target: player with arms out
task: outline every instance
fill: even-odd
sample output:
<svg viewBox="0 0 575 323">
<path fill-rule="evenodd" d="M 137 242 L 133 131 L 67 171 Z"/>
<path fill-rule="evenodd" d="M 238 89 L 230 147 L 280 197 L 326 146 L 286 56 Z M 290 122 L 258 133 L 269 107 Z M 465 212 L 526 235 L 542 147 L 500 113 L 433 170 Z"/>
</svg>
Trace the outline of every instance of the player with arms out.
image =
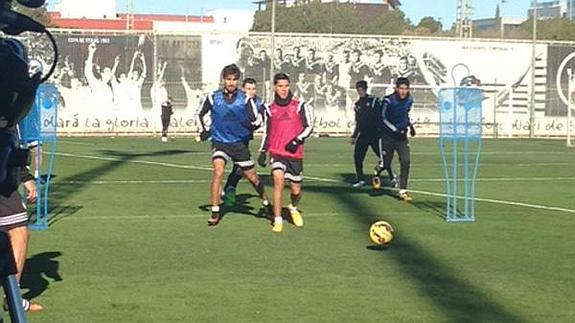
<svg viewBox="0 0 575 323">
<path fill-rule="evenodd" d="M 209 226 L 218 225 L 222 217 L 220 206 L 221 183 L 224 175 L 226 162 L 230 160 L 242 170 L 245 178 L 253 185 L 262 201 L 264 208 L 269 208 L 269 202 L 264 190 L 264 185 L 257 175 L 247 142 L 252 138 L 254 129 L 261 125 L 262 120 L 254 101 L 246 96 L 244 92 L 237 88 L 241 73 L 236 64 L 225 66 L 222 72 L 224 88 L 209 94 L 205 100 L 198 117 L 201 132 L 200 139 L 205 142 L 211 135 L 212 141 L 212 152 L 213 174 L 211 188 L 212 213 L 208 221 Z M 211 117 L 211 128 L 207 130 L 203 118 L 209 112 Z"/>
<path fill-rule="evenodd" d="M 224 186 L 224 205 L 228 207 L 235 205 L 236 201 L 236 191 L 238 183 L 242 179 L 243 175 L 243 171 L 238 165 L 234 164 L 234 166 L 228 177 L 225 185 Z M 246 78 L 243 82 L 242 86 L 243 90 L 248 98 L 253 99 L 255 104 L 258 109 L 262 106 L 262 101 L 257 95 L 257 83 L 255 79 L 251 78 Z M 249 140 L 253 139 L 252 135 L 245 144 L 249 147 Z"/>
<path fill-rule="evenodd" d="M 290 78 L 284 73 L 279 73 L 274 76 L 274 101 L 265 107 L 265 130 L 258 160 L 259 165 L 265 167 L 268 152 L 270 156 L 271 171 L 274 185 L 273 192 L 273 211 L 274 215 L 273 232 L 281 232 L 283 228 L 282 207 L 282 195 L 286 179 L 291 182 L 291 203 L 288 208 L 293 222 L 297 227 L 303 227 L 303 220 L 298 207 L 302 194 L 304 142 L 313 132 L 313 117 L 311 108 L 294 96 L 290 90 Z"/>
<path fill-rule="evenodd" d="M 413 104 L 413 99 L 410 93 L 410 83 L 407 78 L 401 77 L 396 80 L 395 92 L 384 99 L 382 111 L 383 125 L 382 138 L 384 145 L 385 153 L 385 167 L 389 169 L 391 165 L 394 154 L 396 150 L 399 156 L 400 166 L 399 197 L 405 201 L 410 201 L 413 199 L 408 194 L 407 189 L 410 167 L 410 149 L 407 134 L 408 128 L 412 137 L 416 135 L 415 130 L 410 121 L 409 113 Z"/>
</svg>

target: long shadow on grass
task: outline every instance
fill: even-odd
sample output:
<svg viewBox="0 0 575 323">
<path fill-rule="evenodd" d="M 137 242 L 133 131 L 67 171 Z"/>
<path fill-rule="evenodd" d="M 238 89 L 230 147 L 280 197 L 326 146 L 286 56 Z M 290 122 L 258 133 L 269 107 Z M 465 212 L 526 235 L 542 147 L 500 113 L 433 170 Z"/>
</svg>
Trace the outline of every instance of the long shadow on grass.
<svg viewBox="0 0 575 323">
<path fill-rule="evenodd" d="M 253 194 L 238 194 L 236 197 L 236 204 L 232 206 L 228 207 L 226 206 L 222 206 L 221 213 L 223 218 L 229 213 L 233 213 L 253 216 L 255 217 L 259 217 L 259 213 L 254 212 L 255 208 L 249 205 L 249 200 L 253 198 L 257 198 L 257 196 Z M 206 204 L 198 207 L 201 211 L 210 212 L 211 208 L 211 204 Z"/>
<path fill-rule="evenodd" d="M 341 178 L 344 183 L 350 183 L 349 189 L 358 194 L 365 194 L 374 197 L 385 196 L 393 198 L 397 200 L 401 200 L 400 199 L 397 194 L 396 194 L 391 190 L 385 188 L 375 190 L 371 188 L 371 183 L 367 182 L 365 187 L 361 188 L 352 188 L 351 184 L 357 181 L 356 175 L 351 173 L 343 173 L 339 174 Z M 389 181 L 387 179 L 385 175 L 382 181 L 382 185 L 387 185 Z"/>
<path fill-rule="evenodd" d="M 410 206 L 411 205 L 419 209 L 428 213 L 430 213 L 442 219 L 445 219 L 446 213 L 446 202 L 444 201 L 429 201 L 425 200 L 421 201 L 417 200 L 410 202 Z"/>
<path fill-rule="evenodd" d="M 69 198 L 81 191 L 91 184 L 90 182 L 116 170 L 128 162 L 136 160 L 142 157 L 151 157 L 179 155 L 193 152 L 188 150 L 167 150 L 141 154 L 123 151 L 107 150 L 100 150 L 101 157 L 108 159 L 103 161 L 103 165 L 63 178 L 59 178 L 54 182 L 55 186 L 50 195 L 50 207 L 49 211 L 50 217 L 49 223 L 54 224 L 66 217 L 70 216 L 78 212 L 83 206 L 70 204 Z M 57 183 L 62 181 L 62 185 Z"/>
<path fill-rule="evenodd" d="M 412 242 L 404 235 L 395 240 L 392 247 L 381 255 L 397 263 L 405 274 L 409 276 L 412 281 L 416 282 L 418 289 L 444 313 L 446 321 L 453 322 L 491 322 L 495 321 L 512 322 L 522 322 L 521 318 L 515 314 L 508 311 L 494 301 L 482 290 L 465 281 L 458 272 L 434 257 L 422 247 Z M 343 208 L 347 209 L 361 225 L 367 229 L 369 225 L 378 219 L 379 210 L 374 210 L 367 206 L 362 200 L 357 198 L 359 194 L 349 194 L 357 192 L 348 187 L 336 186 L 305 185 L 304 191 L 329 195 L 333 196 L 335 201 L 339 202 Z"/>
<path fill-rule="evenodd" d="M 27 299 L 33 299 L 41 295 L 44 291 L 48 289 L 51 280 L 54 282 L 58 282 L 63 280 L 59 273 L 59 261 L 56 259 L 61 256 L 62 252 L 42 252 L 44 253 L 37 254 L 27 259 L 24 268 L 22 278 L 21 287 L 29 290 L 22 296 Z"/>
</svg>

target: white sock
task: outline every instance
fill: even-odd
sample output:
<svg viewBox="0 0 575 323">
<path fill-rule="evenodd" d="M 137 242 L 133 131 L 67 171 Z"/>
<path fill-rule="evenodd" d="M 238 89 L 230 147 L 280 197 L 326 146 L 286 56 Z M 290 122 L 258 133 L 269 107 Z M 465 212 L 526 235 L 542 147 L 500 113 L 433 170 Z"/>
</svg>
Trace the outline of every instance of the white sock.
<svg viewBox="0 0 575 323">
<path fill-rule="evenodd" d="M 270 202 L 267 200 L 263 200 L 262 203 L 262 205 L 266 207 L 270 205 Z"/>
<path fill-rule="evenodd" d="M 407 190 L 405 189 L 400 189 L 399 194 L 407 194 Z"/>
<path fill-rule="evenodd" d="M 288 209 L 291 211 L 297 211 L 297 207 L 296 207 L 291 204 L 289 204 Z"/>
<path fill-rule="evenodd" d="M 281 216 L 279 217 L 276 216 L 274 220 L 274 223 L 277 224 L 283 224 L 283 218 Z"/>
<path fill-rule="evenodd" d="M 220 212 L 220 206 L 212 206 L 211 210 L 213 211 L 211 212 L 216 212 L 214 213 Z"/>
</svg>

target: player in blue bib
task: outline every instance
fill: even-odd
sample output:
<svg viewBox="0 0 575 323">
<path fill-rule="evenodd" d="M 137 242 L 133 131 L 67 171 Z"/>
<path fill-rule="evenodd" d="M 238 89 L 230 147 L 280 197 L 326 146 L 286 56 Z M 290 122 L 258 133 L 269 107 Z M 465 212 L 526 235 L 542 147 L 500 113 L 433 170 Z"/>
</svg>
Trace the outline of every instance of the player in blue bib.
<svg viewBox="0 0 575 323">
<path fill-rule="evenodd" d="M 205 142 L 211 135 L 212 147 L 212 161 L 214 170 L 212 179 L 211 190 L 212 213 L 208 221 L 209 226 L 219 225 L 222 215 L 220 208 L 221 190 L 221 184 L 224 174 L 226 163 L 231 160 L 235 166 L 240 168 L 245 178 L 253 185 L 261 199 L 265 210 L 269 209 L 270 204 L 264 189 L 264 185 L 257 175 L 254 162 L 251 158 L 248 143 L 253 137 L 253 131 L 262 125 L 262 119 L 258 111 L 258 106 L 254 99 L 248 97 L 244 91 L 237 88 L 240 77 L 240 71 L 236 64 L 225 66 L 222 73 L 224 88 L 209 94 L 205 100 L 199 114 L 200 138 Z M 210 130 L 206 128 L 204 117 L 210 112 L 211 122 Z"/>
<path fill-rule="evenodd" d="M 223 191 L 224 205 L 229 207 L 235 205 L 236 201 L 236 192 L 237 186 L 239 182 L 243 176 L 243 171 L 238 165 L 234 165 L 234 166 L 228 177 Z M 252 78 L 247 78 L 243 80 L 242 89 L 246 93 L 247 97 L 253 99 L 255 104 L 258 109 L 258 113 L 262 114 L 261 113 L 261 109 L 263 102 L 257 95 L 257 81 Z M 249 141 L 245 144 L 249 146 Z M 249 139 L 252 140 L 253 136 Z"/>
</svg>

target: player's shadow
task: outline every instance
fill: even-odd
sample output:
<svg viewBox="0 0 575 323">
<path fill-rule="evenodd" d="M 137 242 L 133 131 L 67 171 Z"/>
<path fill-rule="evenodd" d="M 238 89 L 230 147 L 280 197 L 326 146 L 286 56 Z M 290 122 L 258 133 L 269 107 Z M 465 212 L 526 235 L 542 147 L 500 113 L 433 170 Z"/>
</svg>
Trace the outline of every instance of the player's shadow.
<svg viewBox="0 0 575 323">
<path fill-rule="evenodd" d="M 357 181 L 356 175 L 351 173 L 341 173 L 339 175 L 344 183 L 350 186 L 346 190 L 348 193 L 351 189 L 356 193 L 366 194 L 372 197 L 378 197 L 383 196 L 392 198 L 397 200 L 401 200 L 395 192 L 385 185 L 390 184 L 384 179 L 382 179 L 382 187 L 379 189 L 373 189 L 370 182 L 366 182 L 365 186 L 361 188 L 353 188 L 351 185 Z"/>
<path fill-rule="evenodd" d="M 396 236 L 389 249 L 381 253 L 384 261 L 393 261 L 404 275 L 414 282 L 419 291 L 443 313 L 446 322 L 523 322 L 524 318 L 497 303 L 488 293 L 461 276 L 461 272 L 456 270 L 433 255 L 433 253 L 417 243 L 410 240 L 407 234 Z M 363 227 L 367 230 L 373 222 L 380 220 L 379 211 L 366 204 L 354 190 L 338 186 L 316 185 L 307 185 L 304 189 L 308 192 L 331 195 L 335 201 Z M 368 247 L 369 250 L 382 251 L 377 248 Z"/>
<path fill-rule="evenodd" d="M 53 225 L 65 218 L 76 214 L 83 207 L 80 205 L 70 205 L 70 197 L 80 192 L 90 185 L 90 182 L 96 180 L 105 175 L 112 172 L 128 163 L 143 157 L 151 157 L 180 155 L 194 152 L 190 150 L 177 150 L 168 150 L 156 151 L 148 153 L 135 153 L 123 151 L 109 150 L 99 150 L 100 156 L 95 157 L 96 160 L 103 159 L 103 163 L 97 167 L 65 177 L 59 177 L 58 180 L 53 182 L 51 188 L 49 204 L 49 224 Z"/>
<path fill-rule="evenodd" d="M 72 216 L 82 210 L 84 206 L 76 205 L 55 205 L 51 204 L 49 210 L 50 217 L 48 223 L 49 226 L 53 225 L 66 218 Z M 33 214 L 36 215 L 35 210 L 32 210 Z"/>
<path fill-rule="evenodd" d="M 355 174 L 351 173 L 341 173 L 340 176 L 343 182 L 348 183 L 351 185 L 352 184 L 357 182 L 357 178 Z"/>
<path fill-rule="evenodd" d="M 436 201 L 420 200 L 415 200 L 409 203 L 409 204 L 415 207 L 425 213 L 429 213 L 442 219 L 445 219 L 446 211 L 446 206 L 445 202 Z"/>
<path fill-rule="evenodd" d="M 58 282 L 63 280 L 59 272 L 59 262 L 57 258 L 61 256 L 62 252 L 42 252 L 44 253 L 37 254 L 27 259 L 25 265 L 22 276 L 21 287 L 28 290 L 22 297 L 26 299 L 33 299 L 41 295 L 45 291 L 47 290 L 51 282 Z"/>
<path fill-rule="evenodd" d="M 252 216 L 258 218 L 265 218 L 265 212 L 263 208 L 257 208 L 250 205 L 250 199 L 257 199 L 259 203 L 259 197 L 253 194 L 237 194 L 236 197 L 236 201 L 235 205 L 231 206 L 226 206 L 222 205 L 220 211 L 221 216 L 222 220 L 228 216 L 233 216 L 233 214 L 245 215 Z M 207 212 L 211 212 L 211 204 L 206 204 L 198 207 L 201 211 Z"/>
</svg>

